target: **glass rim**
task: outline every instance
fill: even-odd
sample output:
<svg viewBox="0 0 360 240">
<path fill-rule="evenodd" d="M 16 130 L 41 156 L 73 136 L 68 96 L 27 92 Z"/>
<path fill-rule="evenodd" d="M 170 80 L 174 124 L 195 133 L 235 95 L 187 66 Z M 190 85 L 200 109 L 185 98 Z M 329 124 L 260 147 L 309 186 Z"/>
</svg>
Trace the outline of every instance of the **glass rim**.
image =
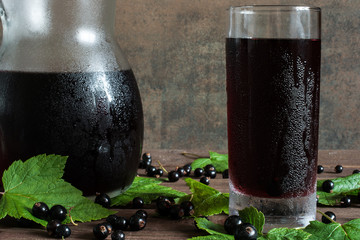
<svg viewBox="0 0 360 240">
<path fill-rule="evenodd" d="M 308 5 L 259 5 L 253 4 L 255 5 L 246 5 L 234 6 L 230 6 L 229 10 L 238 12 L 247 11 L 248 13 L 253 12 L 280 12 L 301 11 L 306 11 L 321 12 L 321 8 L 319 7 Z"/>
</svg>

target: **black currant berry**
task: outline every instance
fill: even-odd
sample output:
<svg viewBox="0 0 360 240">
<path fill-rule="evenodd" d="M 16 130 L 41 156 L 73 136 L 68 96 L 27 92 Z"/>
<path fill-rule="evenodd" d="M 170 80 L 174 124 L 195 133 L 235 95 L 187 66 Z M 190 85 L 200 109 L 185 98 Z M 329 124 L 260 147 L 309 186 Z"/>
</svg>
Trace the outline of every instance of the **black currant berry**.
<svg viewBox="0 0 360 240">
<path fill-rule="evenodd" d="M 129 222 L 129 226 L 132 231 L 138 231 L 144 229 L 146 225 L 146 219 L 143 218 L 139 216 L 135 215 L 134 215 L 130 217 Z"/>
<path fill-rule="evenodd" d="M 224 227 L 227 233 L 234 236 L 236 228 L 242 224 L 242 220 L 239 216 L 235 215 L 231 215 L 226 219 L 224 223 Z"/>
<path fill-rule="evenodd" d="M 187 216 L 192 216 L 194 213 L 194 206 L 192 202 L 190 201 L 185 201 L 180 204 L 180 205 L 184 210 L 184 215 Z"/>
<path fill-rule="evenodd" d="M 107 227 L 109 235 L 110 234 L 111 234 L 113 230 L 113 226 L 108 222 L 106 222 L 102 223 Z"/>
<path fill-rule="evenodd" d="M 101 193 L 97 195 L 95 199 L 95 203 L 99 204 L 105 208 L 109 208 L 111 204 L 111 200 L 109 196 L 105 193 Z"/>
<path fill-rule="evenodd" d="M 322 185 L 322 189 L 326 192 L 331 193 L 334 188 L 334 183 L 330 180 L 325 180 Z"/>
<path fill-rule="evenodd" d="M 146 176 L 150 177 L 154 177 L 156 173 L 156 167 L 150 165 L 150 167 L 149 165 L 146 169 Z"/>
<path fill-rule="evenodd" d="M 204 173 L 204 169 L 202 168 L 196 168 L 194 172 L 194 176 L 197 177 L 201 177 Z"/>
<path fill-rule="evenodd" d="M 141 209 L 139 210 L 134 214 L 141 217 L 145 219 L 149 218 L 148 217 L 148 213 L 144 210 Z"/>
<path fill-rule="evenodd" d="M 204 171 L 212 170 L 216 170 L 214 166 L 211 164 L 209 164 L 204 167 Z"/>
<path fill-rule="evenodd" d="M 319 174 L 324 172 L 324 167 L 322 165 L 318 165 L 317 168 L 317 173 Z"/>
<path fill-rule="evenodd" d="M 57 220 L 61 222 L 65 220 L 67 215 L 67 211 L 65 207 L 61 205 L 55 205 L 50 209 L 49 214 L 49 216 L 51 220 Z"/>
<path fill-rule="evenodd" d="M 156 178 L 159 178 L 163 176 L 164 171 L 161 169 L 157 169 L 155 175 Z"/>
<path fill-rule="evenodd" d="M 71 234 L 71 229 L 66 225 L 61 225 L 57 227 L 54 232 L 54 237 L 57 238 L 66 238 L 70 236 Z"/>
<path fill-rule="evenodd" d="M 165 216 L 169 215 L 170 210 L 172 203 L 170 199 L 166 197 L 162 196 L 161 196 L 157 198 L 156 203 L 156 209 L 159 214 L 163 216 Z"/>
<path fill-rule="evenodd" d="M 229 177 L 229 170 L 227 169 L 223 171 L 222 174 L 223 179 L 228 179 Z"/>
<path fill-rule="evenodd" d="M 210 178 L 208 177 L 203 176 L 205 177 L 200 178 L 200 182 L 206 185 L 209 185 L 210 183 Z"/>
<path fill-rule="evenodd" d="M 47 220 L 49 213 L 49 209 L 47 205 L 43 202 L 38 202 L 34 204 L 32 208 L 32 215 L 38 218 Z"/>
<path fill-rule="evenodd" d="M 191 164 L 187 164 L 183 166 L 183 168 L 185 171 L 185 176 L 190 176 L 190 175 L 192 168 Z"/>
<path fill-rule="evenodd" d="M 351 198 L 348 196 L 343 196 L 345 197 L 341 198 L 340 202 L 340 206 L 346 208 L 346 207 L 350 207 L 351 203 Z"/>
<path fill-rule="evenodd" d="M 174 182 L 178 181 L 180 177 L 178 172 L 176 171 L 170 171 L 168 174 L 168 178 L 170 182 Z"/>
<path fill-rule="evenodd" d="M 184 209 L 179 205 L 172 205 L 170 209 L 169 216 L 170 214 L 170 218 L 175 219 L 179 219 L 183 217 L 184 217 L 185 213 Z"/>
<path fill-rule="evenodd" d="M 132 207 L 135 208 L 142 208 L 144 205 L 144 200 L 140 197 L 135 197 L 132 202 Z"/>
<path fill-rule="evenodd" d="M 128 221 L 125 217 L 119 216 L 116 220 L 114 224 L 113 225 L 113 229 L 118 230 L 127 230 L 129 223 L 128 225 Z"/>
<path fill-rule="evenodd" d="M 169 214 L 172 203 L 168 198 L 162 196 L 158 198 L 156 202 L 157 211 L 160 215 L 165 216 L 167 216 Z"/>
<path fill-rule="evenodd" d="M 142 160 L 145 161 L 151 160 L 152 158 L 150 153 L 144 153 L 142 156 Z"/>
<path fill-rule="evenodd" d="M 93 227 L 93 233 L 96 239 L 101 240 L 105 239 L 109 234 L 109 232 L 107 227 L 104 223 L 101 223 L 97 224 L 97 225 Z"/>
<path fill-rule="evenodd" d="M 205 170 L 204 176 L 207 177 L 209 177 L 213 179 L 216 178 L 216 174 L 217 174 L 215 170 Z"/>
<path fill-rule="evenodd" d="M 111 214 L 113 215 L 109 215 L 106 219 L 106 222 L 110 223 L 112 226 L 118 218 L 118 216 L 114 214 Z"/>
<path fill-rule="evenodd" d="M 146 175 L 149 177 L 154 177 L 156 175 L 156 171 L 157 171 L 156 167 L 150 165 L 150 167 L 149 165 L 146 169 Z"/>
<path fill-rule="evenodd" d="M 336 216 L 333 212 L 329 211 L 325 212 L 325 214 L 326 215 L 331 219 L 334 221 L 336 221 Z M 330 221 L 327 217 L 323 216 L 322 217 L 322 222 L 326 224 L 332 223 L 332 221 Z"/>
<path fill-rule="evenodd" d="M 248 223 L 243 223 L 237 227 L 235 231 L 234 238 L 236 240 L 256 240 L 258 236 L 258 234 L 256 228 L 252 225 Z"/>
<path fill-rule="evenodd" d="M 49 236 L 53 237 L 55 236 L 55 232 L 56 228 L 60 226 L 61 224 L 61 222 L 57 220 L 50 220 L 47 225 L 46 227 L 47 233 L 48 231 Z"/>
<path fill-rule="evenodd" d="M 178 167 L 176 171 L 178 172 L 179 176 L 180 177 L 181 177 L 185 176 L 186 172 L 185 172 L 184 168 L 180 167 Z"/>
<path fill-rule="evenodd" d="M 139 164 L 139 168 L 144 169 L 145 169 L 152 164 L 152 159 L 150 153 L 144 153 L 142 156 L 142 158 Z"/>
<path fill-rule="evenodd" d="M 148 161 L 140 161 L 139 166 L 139 168 L 144 169 L 145 169 L 150 166 L 151 166 L 152 162 L 151 160 L 146 160 Z"/>
<path fill-rule="evenodd" d="M 353 172 L 353 174 L 355 174 L 360 173 L 360 170 L 359 169 L 355 169 Z"/>
<path fill-rule="evenodd" d="M 125 236 L 124 232 L 120 230 L 118 230 L 114 231 L 111 235 L 111 239 L 114 240 L 125 240 Z"/>
<path fill-rule="evenodd" d="M 335 168 L 335 172 L 337 173 L 341 173 L 343 170 L 343 166 L 341 165 L 337 165 Z"/>
</svg>

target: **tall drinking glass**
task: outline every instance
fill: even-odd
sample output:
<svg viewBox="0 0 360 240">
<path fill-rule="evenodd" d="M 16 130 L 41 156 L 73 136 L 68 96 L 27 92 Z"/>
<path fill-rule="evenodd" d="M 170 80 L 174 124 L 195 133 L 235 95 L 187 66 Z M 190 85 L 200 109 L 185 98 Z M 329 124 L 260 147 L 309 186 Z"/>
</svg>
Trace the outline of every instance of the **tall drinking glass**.
<svg viewBox="0 0 360 240">
<path fill-rule="evenodd" d="M 239 210 L 249 206 L 254 206 L 265 214 L 267 227 L 283 226 L 290 227 L 299 227 L 307 225 L 310 221 L 315 219 L 316 209 L 316 174 L 318 143 L 320 64 L 320 26 L 321 12 L 319 8 L 304 6 L 257 6 L 231 7 L 229 11 L 229 23 L 226 41 L 227 106 L 228 122 L 228 138 L 230 189 L 230 213 L 235 214 Z"/>
</svg>

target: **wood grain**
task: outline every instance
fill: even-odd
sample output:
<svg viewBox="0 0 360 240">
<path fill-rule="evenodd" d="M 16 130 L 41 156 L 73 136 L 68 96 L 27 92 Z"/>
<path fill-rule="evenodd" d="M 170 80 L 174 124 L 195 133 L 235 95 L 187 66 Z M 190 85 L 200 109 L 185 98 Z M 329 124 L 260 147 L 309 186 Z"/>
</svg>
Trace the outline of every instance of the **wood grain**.
<svg viewBox="0 0 360 240">
<path fill-rule="evenodd" d="M 163 217 L 159 217 L 156 213 L 154 204 L 152 204 L 145 207 L 149 214 L 149 218 L 145 229 L 137 232 L 125 231 L 126 239 L 185 239 L 206 234 L 196 229 L 192 219 L 172 220 Z M 329 151 L 321 150 L 319 153 L 319 163 L 325 167 L 325 172 L 317 176 L 320 179 L 334 178 L 351 174 L 354 169 L 360 169 L 360 151 L 344 150 Z M 40 240 L 49 239 L 45 229 L 38 226 L 30 228 L 19 228 L 14 221 L 8 218 L 0 221 L 0 239 L 16 239 L 14 240 L 29 239 Z M 182 153 L 186 152 L 191 153 L 195 153 L 201 156 L 207 156 L 209 152 L 194 150 L 153 150 L 149 149 L 145 151 L 152 153 L 153 163 L 157 166 L 157 161 L 161 162 L 167 170 L 171 170 L 188 163 L 192 162 L 193 158 L 185 157 Z M 351 208 L 327 207 L 319 207 L 318 209 L 323 212 L 330 210 L 336 213 L 338 222 L 343 223 L 351 220 L 355 218 L 360 218 L 360 204 L 353 204 Z M 91 228 L 101 221 L 94 221 L 89 223 L 79 223 L 78 226 L 71 226 L 72 234 L 69 239 L 94 239 Z M 229 192 L 228 180 L 218 175 L 216 179 L 211 180 L 210 186 L 222 192 Z M 170 186 L 180 191 L 189 192 L 188 188 L 183 180 L 173 183 L 164 183 L 164 185 Z M 122 209 L 116 209 L 121 216 L 128 217 L 135 213 L 136 209 L 126 208 Z M 212 221 L 222 224 L 227 215 L 219 215 L 210 217 Z M 343 165 L 344 169 L 343 173 L 339 174 L 335 174 L 334 167 L 338 164 Z M 144 170 L 139 170 L 139 175 L 144 177 Z M 318 220 L 322 217 L 318 214 Z M 223 153 L 226 151 L 218 151 Z"/>
</svg>

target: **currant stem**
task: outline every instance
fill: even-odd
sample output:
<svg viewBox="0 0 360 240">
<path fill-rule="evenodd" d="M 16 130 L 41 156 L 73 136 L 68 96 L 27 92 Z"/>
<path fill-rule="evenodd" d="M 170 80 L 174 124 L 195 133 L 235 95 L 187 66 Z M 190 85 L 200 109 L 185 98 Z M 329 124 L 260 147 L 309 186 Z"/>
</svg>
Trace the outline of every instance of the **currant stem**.
<svg viewBox="0 0 360 240">
<path fill-rule="evenodd" d="M 158 159 L 157 162 L 162 170 L 168 174 L 168 172 L 164 167 Z"/>
<path fill-rule="evenodd" d="M 184 152 L 180 154 L 184 155 L 183 156 L 191 158 L 209 158 L 209 156 L 203 156 L 193 153 Z"/>
<path fill-rule="evenodd" d="M 191 202 L 193 198 L 194 195 L 192 193 L 189 201 Z"/>
<path fill-rule="evenodd" d="M 69 210 L 69 216 L 70 220 L 73 225 L 78 226 L 78 224 L 74 222 L 71 215 L 71 211 L 73 208 L 72 206 Z"/>
<path fill-rule="evenodd" d="M 316 210 L 317 212 L 321 214 L 321 215 L 325 217 L 330 221 L 334 223 L 338 223 L 332 219 L 327 215 L 319 210 Z"/>
<path fill-rule="evenodd" d="M 0 195 L 4 195 L 6 193 L 4 192 L 0 192 Z"/>
</svg>

